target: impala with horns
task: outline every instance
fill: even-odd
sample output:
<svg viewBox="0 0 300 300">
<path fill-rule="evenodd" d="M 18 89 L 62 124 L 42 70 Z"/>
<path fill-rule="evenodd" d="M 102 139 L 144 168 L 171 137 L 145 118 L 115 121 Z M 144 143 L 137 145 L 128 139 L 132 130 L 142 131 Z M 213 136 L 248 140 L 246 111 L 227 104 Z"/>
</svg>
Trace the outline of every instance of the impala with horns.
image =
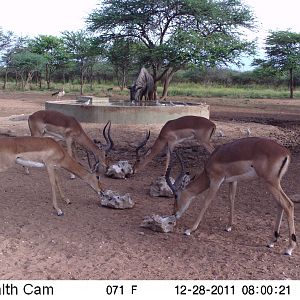
<svg viewBox="0 0 300 300">
<path fill-rule="evenodd" d="M 32 136 L 40 136 L 49 135 L 65 141 L 69 155 L 73 157 L 72 145 L 75 142 L 82 146 L 87 150 L 93 153 L 97 165 L 101 164 L 106 169 L 108 166 L 108 159 L 107 157 L 109 152 L 113 146 L 113 142 L 110 134 L 111 122 L 107 122 L 103 130 L 103 135 L 106 141 L 105 145 L 100 144 L 100 147 L 95 142 L 90 139 L 83 129 L 81 125 L 74 117 L 66 115 L 60 112 L 51 110 L 40 110 L 29 116 L 28 121 L 30 131 Z"/>
<path fill-rule="evenodd" d="M 57 202 L 56 189 L 58 190 L 61 197 L 68 205 L 71 201 L 63 195 L 56 172 L 55 168 L 63 168 L 79 177 L 93 188 L 100 196 L 103 192 L 101 183 L 100 183 L 98 174 L 96 172 L 92 173 L 88 171 L 68 154 L 66 150 L 53 139 L 49 137 L 28 137 L 0 138 L 0 173 L 17 164 L 27 167 L 45 167 L 48 173 L 52 191 L 52 197 L 53 205 L 58 215 L 63 215 L 62 211 L 58 206 Z"/>
<path fill-rule="evenodd" d="M 216 126 L 213 122 L 203 117 L 195 116 L 185 116 L 166 122 L 162 128 L 159 134 L 152 147 L 147 151 L 145 155 L 141 159 L 139 152 L 146 144 L 149 139 L 150 135 L 150 131 L 148 131 L 146 137 L 136 148 L 136 161 L 133 168 L 135 173 L 139 172 L 142 169 L 157 155 L 165 148 L 167 148 L 167 155 L 165 169 L 165 174 L 169 164 L 170 158 L 170 154 L 174 150 L 175 146 L 181 143 L 186 140 L 195 140 L 205 147 L 206 150 L 211 153 L 214 149 L 213 145 L 210 142 L 210 140 L 214 132 L 215 132 Z"/>
<path fill-rule="evenodd" d="M 242 180 L 250 180 L 258 178 L 265 182 L 267 188 L 275 198 L 278 208 L 274 231 L 269 247 L 273 247 L 278 238 L 283 214 L 284 211 L 287 216 L 289 231 L 289 245 L 284 254 L 291 255 L 293 250 L 296 246 L 296 239 L 294 221 L 294 204 L 285 193 L 281 186 L 281 180 L 288 168 L 291 158 L 289 150 L 274 141 L 268 139 L 256 137 L 250 137 L 241 139 L 219 146 L 211 155 L 205 165 L 202 173 L 183 190 L 172 184 L 170 180 L 171 164 L 168 168 L 166 176 L 167 181 L 175 196 L 175 204 L 174 208 L 176 217 L 178 220 L 188 208 L 192 200 L 208 189 L 208 193 L 204 201 L 203 206 L 198 217 L 192 227 L 184 232 L 187 236 L 196 230 L 203 217 L 206 210 L 215 197 L 222 183 L 226 182 L 230 183 L 229 197 L 231 202 L 230 209 L 230 214 L 228 230 L 230 230 L 233 223 L 233 215 L 236 187 L 236 183 Z"/>
</svg>

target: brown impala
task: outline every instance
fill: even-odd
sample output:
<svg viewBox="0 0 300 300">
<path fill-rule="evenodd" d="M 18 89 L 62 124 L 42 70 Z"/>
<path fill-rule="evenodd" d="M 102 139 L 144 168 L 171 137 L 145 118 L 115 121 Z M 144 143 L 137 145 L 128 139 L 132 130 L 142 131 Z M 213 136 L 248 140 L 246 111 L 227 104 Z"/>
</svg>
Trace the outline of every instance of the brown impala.
<svg viewBox="0 0 300 300">
<path fill-rule="evenodd" d="M 290 152 L 286 148 L 271 140 L 257 137 L 250 137 L 237 140 L 233 142 L 225 144 L 217 148 L 211 155 L 204 167 L 204 171 L 182 191 L 176 186 L 172 185 L 169 177 L 171 168 L 171 164 L 167 171 L 167 181 L 175 196 L 175 215 L 178 220 L 189 206 L 192 200 L 208 189 L 208 193 L 204 201 L 204 204 L 197 219 L 192 227 L 184 232 L 187 236 L 196 230 L 203 217 L 206 210 L 214 198 L 222 183 L 227 182 L 231 185 L 230 194 L 231 207 L 230 211 L 229 226 L 230 230 L 233 222 L 233 216 L 236 182 L 243 180 L 249 180 L 257 178 L 262 179 L 278 204 L 277 216 L 272 240 L 268 247 L 273 247 L 278 238 L 283 214 L 284 211 L 287 216 L 289 231 L 289 246 L 284 253 L 290 255 L 296 246 L 296 239 L 294 223 L 294 204 L 284 192 L 280 184 L 281 180 L 288 168 L 291 158 Z"/>
<path fill-rule="evenodd" d="M 52 138 L 46 137 L 28 137 L 0 138 L 0 173 L 17 164 L 28 167 L 46 167 L 48 173 L 52 191 L 53 206 L 59 216 L 63 214 L 62 210 L 58 207 L 56 193 L 56 189 L 58 190 L 61 197 L 66 203 L 70 203 L 69 199 L 64 197 L 56 173 L 55 168 L 63 168 L 76 175 L 92 187 L 98 194 L 102 194 L 102 189 L 99 177 L 96 173 L 91 173 L 88 171 L 72 158 L 62 146 Z"/>
<path fill-rule="evenodd" d="M 107 144 L 99 146 L 94 143 L 88 136 L 83 129 L 81 125 L 75 118 L 56 111 L 48 110 L 42 110 L 36 112 L 29 116 L 28 122 L 32 137 L 33 136 L 42 136 L 47 134 L 49 135 L 66 141 L 67 149 L 70 156 L 73 156 L 72 147 L 73 143 L 75 142 L 82 146 L 87 150 L 93 153 L 97 164 L 100 163 L 106 169 L 108 165 L 107 158 L 108 152 L 113 148 L 113 142 L 110 135 L 110 129 L 111 125 L 110 121 L 106 124 L 103 130 L 103 134 Z M 106 128 L 108 132 L 106 134 Z"/>
<path fill-rule="evenodd" d="M 165 168 L 165 174 L 169 164 L 170 158 L 170 154 L 174 149 L 176 145 L 186 140 L 192 140 L 194 139 L 204 146 L 210 153 L 214 150 L 213 145 L 209 142 L 217 126 L 211 121 L 203 117 L 195 116 L 185 116 L 168 121 L 162 128 L 158 136 L 153 145 L 146 154 L 143 158 L 140 158 L 139 151 L 141 148 L 145 146 L 150 136 L 150 131 L 144 140 L 136 148 L 136 162 L 134 166 L 134 173 L 136 173 L 143 169 L 151 160 L 165 148 L 167 148 L 167 156 Z"/>
</svg>

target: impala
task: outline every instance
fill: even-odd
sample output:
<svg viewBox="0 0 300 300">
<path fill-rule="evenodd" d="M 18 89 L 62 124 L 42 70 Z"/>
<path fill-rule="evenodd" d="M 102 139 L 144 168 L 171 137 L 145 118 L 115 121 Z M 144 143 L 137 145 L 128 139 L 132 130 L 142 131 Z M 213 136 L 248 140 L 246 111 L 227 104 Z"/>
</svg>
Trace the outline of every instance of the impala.
<svg viewBox="0 0 300 300">
<path fill-rule="evenodd" d="M 28 137 L 0 138 L 0 173 L 17 164 L 27 167 L 46 167 L 48 173 L 52 191 L 52 196 L 53 206 L 59 216 L 63 214 L 62 210 L 58 207 L 56 193 L 56 189 L 58 190 L 61 197 L 66 203 L 70 203 L 69 199 L 65 198 L 61 189 L 56 173 L 55 168 L 63 168 L 76 175 L 92 187 L 98 194 L 102 194 L 102 187 L 96 172 L 92 173 L 88 171 L 68 154 L 66 150 L 53 139 L 49 137 Z"/>
<path fill-rule="evenodd" d="M 75 118 L 56 111 L 48 110 L 40 110 L 29 116 L 28 121 L 31 135 L 40 137 L 46 135 L 46 134 L 57 138 L 65 140 L 67 146 L 67 150 L 70 156 L 73 156 L 72 147 L 73 143 L 75 142 L 82 146 L 87 150 L 93 153 L 97 164 L 100 162 L 104 168 L 108 167 L 107 155 L 114 145 L 110 135 L 111 121 L 107 122 L 103 130 L 103 135 L 106 141 L 106 145 L 101 145 L 100 147 L 90 139 L 83 129 L 81 125 Z"/>
<path fill-rule="evenodd" d="M 271 140 L 257 137 L 247 137 L 218 147 L 211 155 L 205 165 L 203 172 L 182 191 L 176 186 L 171 184 L 169 176 L 171 169 L 171 163 L 168 168 L 166 176 L 167 181 L 175 196 L 174 214 L 178 220 L 189 206 L 192 200 L 204 191 L 208 189 L 208 193 L 204 201 L 203 206 L 198 217 L 192 227 L 184 232 L 187 236 L 196 230 L 203 217 L 206 210 L 214 198 L 222 183 L 225 182 L 230 182 L 230 198 L 231 204 L 230 209 L 229 228 L 230 230 L 233 223 L 233 216 L 236 182 L 243 180 L 249 180 L 259 178 L 264 181 L 268 189 L 274 197 L 278 206 L 277 216 L 275 224 L 274 234 L 271 241 L 268 246 L 273 247 L 279 236 L 279 232 L 283 214 L 284 211 L 287 215 L 289 230 L 289 245 L 284 254 L 291 255 L 293 250 L 296 246 L 296 239 L 294 223 L 294 204 L 284 192 L 281 186 L 281 180 L 288 168 L 291 157 L 290 152 L 286 148 Z"/>
<path fill-rule="evenodd" d="M 134 165 L 134 173 L 136 173 L 142 169 L 158 154 L 165 148 L 167 148 L 167 155 L 165 169 L 165 174 L 170 160 L 170 155 L 174 149 L 176 145 L 186 140 L 190 140 L 194 139 L 205 147 L 205 149 L 211 153 L 214 149 L 213 145 L 210 142 L 210 140 L 214 132 L 215 132 L 216 126 L 213 122 L 203 117 L 195 116 L 184 116 L 179 118 L 166 122 L 162 128 L 158 136 L 153 145 L 145 155 L 142 159 L 139 154 L 139 150 L 143 148 L 146 144 L 149 139 L 150 135 L 150 131 L 148 132 L 146 137 L 136 148 L 136 161 Z"/>
</svg>

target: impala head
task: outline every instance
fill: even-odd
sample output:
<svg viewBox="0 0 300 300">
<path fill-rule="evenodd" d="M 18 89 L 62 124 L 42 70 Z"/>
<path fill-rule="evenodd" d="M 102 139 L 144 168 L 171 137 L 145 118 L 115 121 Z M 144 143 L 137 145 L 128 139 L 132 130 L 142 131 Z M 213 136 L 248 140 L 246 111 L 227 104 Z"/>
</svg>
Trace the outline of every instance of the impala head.
<svg viewBox="0 0 300 300">
<path fill-rule="evenodd" d="M 89 179 L 88 182 L 91 187 L 96 191 L 98 195 L 102 195 L 102 194 L 104 190 L 102 185 L 100 181 L 100 176 L 97 170 L 99 167 L 99 162 L 94 165 L 94 170 L 91 171 L 93 172 L 88 175 Z M 89 160 L 89 155 L 88 158 Z"/>
<path fill-rule="evenodd" d="M 136 174 L 139 170 L 141 166 L 143 160 L 140 155 L 139 152 L 147 143 L 150 137 L 150 130 L 148 130 L 145 137 L 141 142 L 140 144 L 135 147 L 136 156 L 136 160 L 133 167 L 133 173 Z"/>
<path fill-rule="evenodd" d="M 108 168 L 109 164 L 109 160 L 108 155 L 112 148 L 113 148 L 114 144 L 110 134 L 111 125 L 111 121 L 108 121 L 104 127 L 102 131 L 102 133 L 106 142 L 106 144 L 102 144 L 100 141 L 96 140 L 94 140 L 95 144 L 97 144 L 97 145 L 101 151 L 99 151 L 98 156 L 99 157 L 96 157 L 94 156 L 96 163 L 99 169 L 99 163 L 106 169 Z M 95 169 L 95 166 L 91 167 L 91 164 L 90 166 L 91 170 Z"/>
<path fill-rule="evenodd" d="M 175 180 L 173 184 L 170 178 L 170 176 L 171 170 L 173 166 L 173 160 L 171 160 L 166 172 L 165 178 L 168 185 L 172 191 L 174 195 L 175 199 L 174 204 L 174 214 L 177 218 L 177 213 L 183 208 L 180 208 L 184 205 L 184 201 L 182 201 L 181 196 L 183 188 L 183 179 L 186 173 L 184 172 L 184 168 L 182 159 L 176 150 L 175 153 L 180 162 L 180 164 L 181 168 L 180 173 Z"/>
</svg>

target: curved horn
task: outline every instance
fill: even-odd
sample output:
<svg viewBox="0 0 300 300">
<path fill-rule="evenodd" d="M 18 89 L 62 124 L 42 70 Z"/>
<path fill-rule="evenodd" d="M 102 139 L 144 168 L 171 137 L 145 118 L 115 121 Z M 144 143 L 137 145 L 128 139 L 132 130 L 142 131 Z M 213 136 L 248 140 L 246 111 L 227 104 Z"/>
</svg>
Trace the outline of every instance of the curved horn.
<svg viewBox="0 0 300 300">
<path fill-rule="evenodd" d="M 146 134 L 146 136 L 138 146 L 137 145 L 135 150 L 136 154 L 136 159 L 138 160 L 140 157 L 139 152 L 147 143 L 150 137 L 150 130 L 148 130 Z"/>
<path fill-rule="evenodd" d="M 114 144 L 114 143 L 111 137 L 110 133 L 111 125 L 111 121 L 108 121 L 104 127 L 102 133 L 106 141 L 106 145 L 103 146 L 104 151 L 105 149 L 106 154 L 113 148 Z M 107 132 L 106 130 L 107 128 Z"/>
</svg>

